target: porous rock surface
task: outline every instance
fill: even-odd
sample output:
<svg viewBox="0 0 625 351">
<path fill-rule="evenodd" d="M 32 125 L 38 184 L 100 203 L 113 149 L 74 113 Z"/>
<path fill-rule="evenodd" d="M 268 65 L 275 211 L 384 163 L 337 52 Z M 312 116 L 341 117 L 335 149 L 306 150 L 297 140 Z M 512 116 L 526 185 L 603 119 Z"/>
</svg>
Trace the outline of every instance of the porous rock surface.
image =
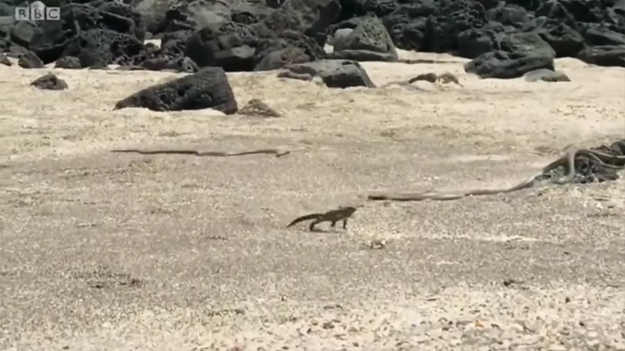
<svg viewBox="0 0 625 351">
<path fill-rule="evenodd" d="M 142 107 L 157 111 L 168 111 L 193 110 L 209 108 L 233 115 L 237 110 L 237 103 L 225 73 L 220 67 L 207 67 L 197 73 L 144 89 L 120 101 L 115 105 L 115 109 L 119 109 L 131 107 Z"/>
</svg>

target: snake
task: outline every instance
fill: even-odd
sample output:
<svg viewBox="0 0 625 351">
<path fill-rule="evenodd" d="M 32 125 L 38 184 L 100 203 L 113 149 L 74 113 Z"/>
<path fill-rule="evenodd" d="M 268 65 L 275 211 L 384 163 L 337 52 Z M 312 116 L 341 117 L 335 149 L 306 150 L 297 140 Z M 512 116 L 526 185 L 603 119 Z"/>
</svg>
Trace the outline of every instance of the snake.
<svg viewBox="0 0 625 351">
<path fill-rule="evenodd" d="M 554 183 L 561 185 L 570 183 L 574 180 L 575 172 L 575 163 L 578 156 L 589 158 L 595 161 L 604 167 L 614 169 L 621 169 L 625 164 L 625 156 L 612 155 L 594 150 L 578 148 L 572 148 L 565 154 L 541 169 L 540 172 L 509 188 L 491 189 L 475 189 L 459 191 L 440 191 L 430 190 L 418 193 L 373 193 L 368 195 L 367 199 L 373 201 L 385 200 L 396 201 L 412 201 L 435 200 L 441 201 L 461 199 L 470 196 L 496 195 L 497 194 L 509 193 L 527 188 L 532 187 L 538 178 L 561 166 L 566 167 L 567 173 L 561 178 L 554 180 Z"/>
<path fill-rule="evenodd" d="M 214 157 L 229 157 L 256 154 L 273 154 L 277 157 L 281 157 L 290 154 L 290 151 L 283 151 L 275 149 L 263 149 L 239 152 L 229 152 L 207 151 L 202 151 L 190 149 L 155 149 L 151 150 L 133 149 L 118 149 L 110 151 L 114 153 L 136 153 L 145 155 L 168 154 L 178 154 L 193 155 L 199 157 L 203 157 L 207 156 Z"/>
</svg>

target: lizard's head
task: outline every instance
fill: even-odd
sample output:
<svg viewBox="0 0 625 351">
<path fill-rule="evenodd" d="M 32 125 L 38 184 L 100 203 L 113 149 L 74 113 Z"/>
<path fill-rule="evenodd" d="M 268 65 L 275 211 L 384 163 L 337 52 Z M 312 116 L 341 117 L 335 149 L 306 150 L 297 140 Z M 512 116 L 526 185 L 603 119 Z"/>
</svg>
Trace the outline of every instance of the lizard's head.
<svg viewBox="0 0 625 351">
<path fill-rule="evenodd" d="M 339 210 L 342 210 L 347 211 L 351 214 L 353 214 L 358 208 L 362 207 L 362 205 L 359 205 L 355 206 L 339 206 Z"/>
</svg>

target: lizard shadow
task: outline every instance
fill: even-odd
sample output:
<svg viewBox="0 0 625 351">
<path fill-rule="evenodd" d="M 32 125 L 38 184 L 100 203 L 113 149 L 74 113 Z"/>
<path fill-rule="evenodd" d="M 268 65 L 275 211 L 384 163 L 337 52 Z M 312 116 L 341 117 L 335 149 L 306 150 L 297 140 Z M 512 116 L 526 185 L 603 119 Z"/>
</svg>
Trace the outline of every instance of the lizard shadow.
<svg viewBox="0 0 625 351">
<path fill-rule="evenodd" d="M 315 228 L 312 230 L 302 230 L 302 231 L 311 233 L 328 234 L 340 234 L 346 232 L 346 230 L 342 230 L 337 228 L 325 228 L 327 229 L 319 228 Z"/>
</svg>

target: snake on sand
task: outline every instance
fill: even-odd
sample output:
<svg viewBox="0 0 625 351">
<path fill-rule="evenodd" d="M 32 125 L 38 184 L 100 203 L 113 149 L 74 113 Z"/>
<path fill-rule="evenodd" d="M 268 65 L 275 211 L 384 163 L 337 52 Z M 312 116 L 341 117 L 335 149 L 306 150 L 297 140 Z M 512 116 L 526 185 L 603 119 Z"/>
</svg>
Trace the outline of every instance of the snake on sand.
<svg viewBox="0 0 625 351">
<path fill-rule="evenodd" d="M 538 178 L 561 166 L 567 167 L 567 174 L 553 182 L 560 185 L 569 183 L 574 181 L 576 157 L 581 156 L 595 161 L 603 167 L 615 169 L 621 169 L 625 164 L 625 156 L 620 156 L 612 155 L 589 149 L 574 148 L 569 150 L 566 154 L 544 167 L 539 173 L 509 188 L 497 189 L 476 189 L 461 191 L 436 191 L 432 190 L 418 193 L 380 193 L 368 195 L 368 200 L 412 201 L 435 200 L 439 201 L 460 199 L 469 196 L 494 195 L 504 193 L 508 193 L 531 187 Z"/>
<path fill-rule="evenodd" d="M 130 149 L 117 149 L 110 152 L 121 153 L 136 153 L 145 155 L 166 154 L 181 154 L 194 155 L 200 157 L 208 156 L 215 157 L 229 157 L 256 154 L 273 154 L 277 157 L 281 157 L 289 154 L 291 151 L 283 151 L 275 149 L 263 149 L 239 152 L 227 152 L 205 151 L 182 149 L 156 149 L 152 150 Z"/>
</svg>

